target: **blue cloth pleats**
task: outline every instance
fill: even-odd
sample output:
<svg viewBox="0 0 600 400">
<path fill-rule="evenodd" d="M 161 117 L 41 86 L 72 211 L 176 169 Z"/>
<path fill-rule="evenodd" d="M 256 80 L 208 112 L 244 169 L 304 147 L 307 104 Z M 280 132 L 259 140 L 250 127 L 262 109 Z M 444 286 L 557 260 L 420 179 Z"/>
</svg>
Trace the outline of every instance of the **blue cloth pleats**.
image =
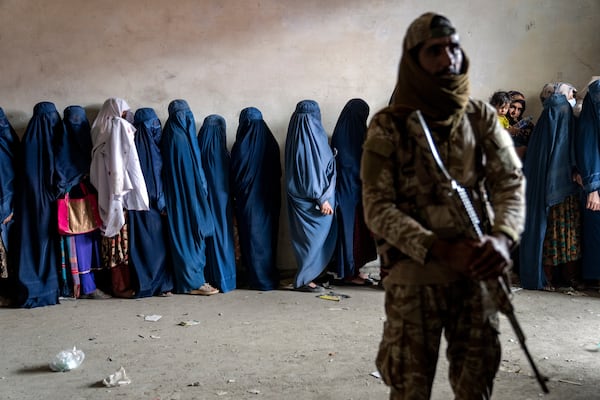
<svg viewBox="0 0 600 400">
<path fill-rule="evenodd" d="M 314 100 L 303 100 L 298 103 L 289 123 L 285 147 L 285 177 L 290 235 L 297 264 L 297 271 L 293 285 L 298 288 L 308 284 L 320 275 L 330 261 L 336 245 L 337 229 L 333 215 L 323 215 L 319 209 L 326 200 L 335 209 L 336 170 L 334 157 L 328 142 L 327 136 L 321 122 L 320 108 Z"/>
<path fill-rule="evenodd" d="M 367 262 L 376 259 L 376 252 L 375 243 L 365 223 L 362 208 L 362 198 L 361 194 L 362 186 L 360 179 L 360 167 L 362 152 L 362 146 L 366 138 L 367 126 L 366 122 L 369 114 L 369 106 L 363 99 L 352 99 L 347 102 L 338 119 L 332 137 L 332 146 L 336 155 L 337 178 L 336 191 L 336 218 L 338 226 L 338 237 L 332 270 L 334 271 L 339 279 L 347 278 L 351 279 L 357 276 L 361 267 Z"/>
<path fill-rule="evenodd" d="M 250 288 L 261 290 L 271 290 L 277 288 L 279 283 L 279 275 L 276 263 L 279 223 L 279 216 L 281 204 L 281 166 L 279 145 L 265 122 L 260 111 L 252 106 L 241 110 L 235 141 L 231 151 L 231 187 L 237 223 L 242 265 Z"/>
<path fill-rule="evenodd" d="M 163 181 L 166 204 L 169 240 L 174 278 L 174 288 L 179 293 L 186 293 L 201 286 L 205 283 L 204 269 L 206 264 L 205 239 L 214 233 L 214 226 L 208 200 L 207 186 L 197 139 L 195 120 L 186 100 L 173 100 L 169 105 L 169 116 L 165 124 L 160 148 L 163 162 Z"/>
<path fill-rule="evenodd" d="M 135 143 L 149 198 L 149 211 L 129 211 L 128 217 L 129 241 L 129 263 L 132 275 L 132 284 L 138 298 L 156 295 L 173 290 L 173 283 L 168 234 L 164 217 L 160 214 L 166 212 L 166 208 L 162 180 L 162 159 L 159 146 L 162 135 L 162 126 L 154 110 L 150 108 L 141 108 L 136 111 L 134 118 L 134 125 L 136 129 Z"/>
<path fill-rule="evenodd" d="M 214 234 L 206 240 L 206 264 L 205 273 L 207 281 L 224 293 L 236 289 L 236 275 L 235 252 L 233 234 L 233 217 L 229 186 L 230 155 L 226 147 L 226 127 L 225 120 L 220 115 L 210 115 L 205 118 L 198 135 L 198 140 L 202 161 L 202 166 L 206 177 L 208 190 L 208 200 L 212 215 L 214 227 Z"/>
</svg>

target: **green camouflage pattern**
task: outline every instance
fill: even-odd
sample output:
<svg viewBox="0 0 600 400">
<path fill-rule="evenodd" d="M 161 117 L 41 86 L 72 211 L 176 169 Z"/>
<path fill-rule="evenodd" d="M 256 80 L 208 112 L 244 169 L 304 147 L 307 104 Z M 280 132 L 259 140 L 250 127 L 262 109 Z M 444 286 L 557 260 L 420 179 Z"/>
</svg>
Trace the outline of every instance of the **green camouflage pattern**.
<svg viewBox="0 0 600 400">
<path fill-rule="evenodd" d="M 430 399 L 442 333 L 448 342 L 449 380 L 457 399 L 489 399 L 500 360 L 501 351 L 498 339 L 498 314 L 485 305 L 480 284 L 469 281 L 451 268 L 428 258 L 429 247 L 437 237 L 448 240 L 470 237 L 468 226 L 461 226 L 460 207 L 453 207 L 448 195 L 449 190 L 431 154 L 420 125 L 414 113 L 401 119 L 388 108 L 375 115 L 370 123 L 362 157 L 361 173 L 365 219 L 368 226 L 377 238 L 378 250 L 389 274 L 385 279 L 387 317 L 376 363 L 384 381 L 391 388 L 390 399 Z M 469 191 L 475 208 L 485 222 L 485 234 L 503 233 L 517 243 L 524 226 L 524 180 L 521 163 L 515 151 L 509 134 L 499 124 L 495 110 L 482 101 L 470 100 L 457 129 L 445 137 L 437 132 L 435 126 L 429 126 L 446 169 L 454 179 Z"/>
<path fill-rule="evenodd" d="M 361 162 L 361 177 L 363 184 L 363 203 L 367 225 L 379 240 L 380 247 L 383 239 L 392 249 L 398 252 L 393 261 L 409 259 L 423 266 L 429 248 L 436 237 L 449 238 L 464 236 L 466 227 L 457 226 L 460 218 L 453 214 L 457 208 L 448 206 L 448 191 L 426 144 L 423 132 L 413 112 L 404 122 L 395 120 L 392 114 L 384 111 L 374 116 L 370 124 Z M 509 133 L 500 126 L 494 108 L 482 102 L 471 99 L 460 127 L 446 139 L 436 134 L 435 128 L 430 127 L 442 159 L 451 176 L 471 192 L 474 204 L 480 214 L 489 216 L 489 232 L 503 232 L 517 243 L 524 224 L 524 179 L 521 168 L 521 163 L 515 151 Z"/>
<path fill-rule="evenodd" d="M 498 319 L 496 314 L 489 318 L 482 306 L 481 292 L 478 283 L 463 280 L 445 285 L 390 285 L 386 284 L 386 294 L 385 305 L 387 320 L 384 325 L 384 332 L 377 357 L 376 364 L 384 382 L 391 387 L 390 399 L 429 399 L 436 369 L 442 331 L 448 344 L 447 355 L 449 362 L 449 381 L 454 391 L 456 399 L 490 399 L 494 378 L 499 366 L 501 353 L 498 337 Z"/>
</svg>

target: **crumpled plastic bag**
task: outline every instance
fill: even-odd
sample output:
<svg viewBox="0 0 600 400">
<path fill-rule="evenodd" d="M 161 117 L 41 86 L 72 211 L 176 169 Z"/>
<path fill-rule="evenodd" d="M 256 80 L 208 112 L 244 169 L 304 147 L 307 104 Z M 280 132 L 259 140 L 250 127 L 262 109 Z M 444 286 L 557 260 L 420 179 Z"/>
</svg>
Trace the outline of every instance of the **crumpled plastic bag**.
<svg viewBox="0 0 600 400">
<path fill-rule="evenodd" d="M 127 375 L 125 370 L 122 365 L 119 370 L 105 378 L 102 382 L 106 387 L 113 387 L 125 385 L 131 383 L 130 379 Z"/>
<path fill-rule="evenodd" d="M 77 350 L 75 346 L 73 349 L 65 350 L 58 353 L 49 364 L 50 370 L 58 372 L 65 372 L 76 368 L 80 366 L 85 358 L 85 353 L 81 350 Z"/>
</svg>

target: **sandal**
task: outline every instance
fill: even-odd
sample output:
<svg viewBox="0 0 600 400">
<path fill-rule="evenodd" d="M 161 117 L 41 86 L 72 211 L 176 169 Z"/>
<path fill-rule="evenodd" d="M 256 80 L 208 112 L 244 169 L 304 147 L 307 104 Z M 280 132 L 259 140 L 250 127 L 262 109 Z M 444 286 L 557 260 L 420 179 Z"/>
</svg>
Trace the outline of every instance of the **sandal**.
<svg viewBox="0 0 600 400">
<path fill-rule="evenodd" d="M 325 292 L 325 288 L 321 286 L 318 285 L 312 286 L 309 284 L 306 285 L 302 286 L 294 289 L 295 291 L 313 293 L 321 293 Z"/>
<path fill-rule="evenodd" d="M 160 297 L 172 297 L 173 295 L 171 291 L 164 291 L 166 292 L 162 292 L 157 296 Z"/>
<path fill-rule="evenodd" d="M 199 295 L 208 296 L 213 295 L 219 293 L 219 290 L 213 287 L 208 283 L 205 283 L 205 284 L 198 288 L 199 289 L 194 289 L 189 291 L 188 294 L 193 295 Z"/>
<path fill-rule="evenodd" d="M 113 297 L 105 293 L 99 289 L 97 289 L 92 292 L 88 294 L 84 294 L 79 297 L 81 299 L 109 299 Z"/>
<path fill-rule="evenodd" d="M 376 282 L 370 278 L 356 277 L 348 280 L 342 279 L 344 280 L 336 280 L 334 281 L 334 285 L 343 286 L 352 286 L 365 287 L 375 286 Z"/>
<path fill-rule="evenodd" d="M 549 285 L 545 286 L 540 290 L 550 292 L 555 292 L 556 290 L 553 286 Z"/>
</svg>

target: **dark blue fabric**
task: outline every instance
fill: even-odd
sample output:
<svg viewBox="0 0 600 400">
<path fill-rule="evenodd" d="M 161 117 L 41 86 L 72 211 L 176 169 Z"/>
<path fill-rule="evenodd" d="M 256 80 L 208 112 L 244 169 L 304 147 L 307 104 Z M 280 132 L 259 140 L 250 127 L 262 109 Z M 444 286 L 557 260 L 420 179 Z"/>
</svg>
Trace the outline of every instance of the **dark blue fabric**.
<svg viewBox="0 0 600 400">
<path fill-rule="evenodd" d="M 582 208 L 582 234 L 581 238 L 582 250 L 582 257 L 581 274 L 583 279 L 588 280 L 600 280 L 600 264 L 598 260 L 600 259 L 600 212 L 587 209 L 586 204 L 587 196 L 582 199 L 581 210 Z"/>
<path fill-rule="evenodd" d="M 520 252 L 520 277 L 523 288 L 528 289 L 541 289 L 547 284 L 542 264 L 543 244 L 546 231 L 548 212 L 551 207 L 564 201 L 567 196 L 577 194 L 578 190 L 577 186 L 572 179 L 572 174 L 575 163 L 573 148 L 574 119 L 572 109 L 565 96 L 560 94 L 556 94 L 549 97 L 544 103 L 544 108 L 531 136 L 523 169 L 527 180 L 526 191 L 526 214 L 525 229 L 521 239 Z"/>
<path fill-rule="evenodd" d="M 246 271 L 248 283 L 251 288 L 261 290 L 271 290 L 278 287 L 279 275 L 276 263 L 280 209 L 281 205 L 281 166 L 279 145 L 264 120 L 260 111 L 252 106 L 241 110 L 235 142 L 231 151 L 231 172 L 232 192 L 237 223 L 242 263 Z"/>
<path fill-rule="evenodd" d="M 319 207 L 327 200 L 334 210 L 336 206 L 335 197 L 336 175 L 335 162 L 326 133 L 322 125 L 319 105 L 314 100 L 303 100 L 298 103 L 289 123 L 285 147 L 285 175 L 290 233 L 298 268 L 294 283 L 294 287 L 298 288 L 308 284 L 320 275 L 331 259 L 336 244 L 337 230 L 333 215 L 323 215 Z"/>
<path fill-rule="evenodd" d="M 351 99 L 344 107 L 337 121 L 332 137 L 332 146 L 337 153 L 336 158 L 337 177 L 336 182 L 336 199 L 337 203 L 336 216 L 338 227 L 338 235 L 335 256 L 334 270 L 340 279 L 355 277 L 366 261 L 371 261 L 375 257 L 363 257 L 368 253 L 376 256 L 374 241 L 361 241 L 361 243 L 355 243 L 355 236 L 363 238 L 356 231 L 367 231 L 362 212 L 362 205 L 360 173 L 360 165 L 362 153 L 362 146 L 366 138 L 367 126 L 366 122 L 369 114 L 369 106 L 363 99 Z M 355 260 L 355 248 L 361 248 L 360 252 L 363 256 Z"/>
<path fill-rule="evenodd" d="M 65 128 L 65 137 L 57 142 L 56 170 L 60 179 L 64 181 L 65 191 L 68 191 L 71 198 L 81 198 L 85 196 L 82 186 L 90 193 L 95 190 L 88 179 L 90 170 L 92 146 L 91 137 L 91 128 L 84 109 L 80 106 L 74 105 L 65 108 L 63 121 Z M 101 267 L 100 257 L 98 256 L 101 238 L 98 234 L 88 233 L 75 235 L 76 251 L 72 254 L 66 253 L 67 263 L 74 262 L 81 273 L 86 272 L 80 275 L 82 294 L 89 294 L 95 290 L 94 273 L 87 273 Z M 70 276 L 65 277 L 61 272 L 59 279 L 60 295 L 67 297 L 73 296 L 72 283 Z M 70 240 L 63 237 L 60 244 L 68 251 Z M 66 193 L 60 193 L 62 197 Z"/>
<path fill-rule="evenodd" d="M 596 81 L 589 85 L 587 94 L 584 99 L 575 137 L 575 151 L 577 167 L 582 179 L 583 189 L 587 194 L 600 189 L 600 81 Z"/>
<path fill-rule="evenodd" d="M 9 233 L 13 224 L 14 218 L 9 222 L 5 224 L 1 223 L 13 213 L 14 205 L 15 188 L 16 184 L 15 179 L 16 164 L 19 157 L 18 153 L 19 149 L 19 139 L 15 131 L 9 122 L 2 108 L 0 108 L 0 234 L 7 253 L 10 253 L 9 238 Z M 10 294 L 3 291 L 9 289 L 3 285 L 0 288 L 0 296 L 10 297 Z"/>
<path fill-rule="evenodd" d="M 584 99 L 581 113 L 579 117 L 575 138 L 575 151 L 577 163 L 577 167 L 582 179 L 584 195 L 582 209 L 582 225 L 583 229 L 582 236 L 582 250 L 583 254 L 582 269 L 582 275 L 583 279 L 596 280 L 600 279 L 600 234 L 600 212 L 587 209 L 585 205 L 588 194 L 600 189 L 600 81 L 595 81 L 589 85 L 587 94 Z"/>
<path fill-rule="evenodd" d="M 148 193 L 150 206 L 160 212 L 164 212 L 166 207 L 163 190 L 162 178 L 161 174 L 163 165 L 162 158 L 159 146 L 162 136 L 162 128 L 161 123 L 153 108 L 140 108 L 135 112 L 134 119 L 134 126 L 137 130 L 135 136 L 135 142 Z"/>
<path fill-rule="evenodd" d="M 196 132 L 195 120 L 186 100 L 173 100 L 168 107 L 169 116 L 164 128 L 161 143 L 161 152 L 163 163 L 163 183 L 166 203 L 170 249 L 172 257 L 175 290 L 180 293 L 186 293 L 201 286 L 205 283 L 204 270 L 206 262 L 205 249 L 205 237 L 213 235 L 214 227 L 207 197 L 208 193 L 205 175 L 203 170 Z"/>
<path fill-rule="evenodd" d="M 19 182 L 20 186 L 15 204 L 14 245 L 8 257 L 18 274 L 17 305 L 29 308 L 57 304 L 59 293 L 58 271 L 60 258 L 55 199 L 68 184 L 56 172 L 56 159 L 55 154 L 57 143 L 65 137 L 65 129 L 54 103 L 42 102 L 35 106 L 21 143 L 21 158 L 19 162 Z"/>
<path fill-rule="evenodd" d="M 57 169 L 61 170 L 69 185 L 74 186 L 84 177 L 89 175 L 91 160 L 92 145 L 91 138 L 91 128 L 84 109 L 81 106 L 73 105 L 65 108 L 63 115 L 63 119 L 66 131 L 66 140 L 62 143 L 57 162 Z"/>
<path fill-rule="evenodd" d="M 168 236 L 166 224 L 161 213 L 166 211 L 162 186 L 162 160 L 159 147 L 162 131 L 161 122 L 152 108 L 142 108 L 135 111 L 134 124 L 136 129 L 135 138 L 135 143 L 142 171 L 148 192 L 151 207 L 146 211 L 138 211 L 130 210 L 128 214 L 129 244 L 129 264 L 131 268 L 134 289 L 137 297 L 144 297 L 156 295 L 173 290 L 173 284 L 171 262 L 171 256 L 168 251 Z"/>
<path fill-rule="evenodd" d="M 224 118 L 218 115 L 210 115 L 205 118 L 198 135 L 198 141 L 208 188 L 208 198 L 215 229 L 214 235 L 206 240 L 206 265 L 205 274 L 207 281 L 216 287 L 224 293 L 236 289 L 236 275 L 235 252 L 233 236 L 233 220 L 229 184 L 230 156 L 226 146 L 226 124 Z"/>
</svg>

